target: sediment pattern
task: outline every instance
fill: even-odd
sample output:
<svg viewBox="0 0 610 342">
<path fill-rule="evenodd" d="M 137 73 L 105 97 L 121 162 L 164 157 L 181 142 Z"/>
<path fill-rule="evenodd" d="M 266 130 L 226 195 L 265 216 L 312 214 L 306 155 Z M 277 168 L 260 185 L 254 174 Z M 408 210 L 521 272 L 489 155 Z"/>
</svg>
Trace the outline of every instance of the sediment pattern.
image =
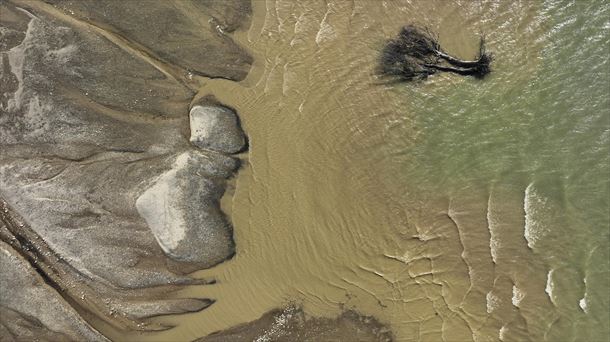
<svg viewBox="0 0 610 342">
<path fill-rule="evenodd" d="M 214 282 L 187 276 L 188 272 L 218 264 L 234 255 L 232 228 L 218 205 L 228 179 L 236 172 L 240 161 L 231 154 L 242 150 L 245 137 L 235 112 L 224 112 L 224 121 L 203 119 L 199 124 L 216 135 L 200 137 L 198 146 L 189 143 L 189 112 L 198 89 L 211 77 L 241 81 L 250 69 L 252 58 L 228 35 L 249 22 L 250 4 L 246 1 L 157 2 L 151 7 L 136 1 L 1 1 L 0 6 L 2 99 L 0 109 L 0 225 L 2 257 L 0 295 L 2 339 L 107 340 L 102 334 L 163 330 L 172 326 L 148 321 L 150 317 L 199 311 L 213 304 L 213 298 L 181 298 L 171 295 L 185 286 Z M 202 103 L 212 110 L 226 110 L 217 103 Z M 228 144 L 231 149 L 205 147 Z M 243 143 L 235 149 L 235 141 Z"/>
</svg>

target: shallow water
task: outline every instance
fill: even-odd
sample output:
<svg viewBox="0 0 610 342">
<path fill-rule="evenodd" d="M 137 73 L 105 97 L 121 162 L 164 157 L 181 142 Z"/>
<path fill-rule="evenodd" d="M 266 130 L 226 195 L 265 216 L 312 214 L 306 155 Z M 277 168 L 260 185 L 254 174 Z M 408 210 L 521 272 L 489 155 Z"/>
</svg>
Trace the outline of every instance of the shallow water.
<svg viewBox="0 0 610 342">
<path fill-rule="evenodd" d="M 238 253 L 232 260 L 198 274 L 218 279 L 217 284 L 187 290 L 182 295 L 212 297 L 218 302 L 200 313 L 162 319 L 178 324 L 178 328 L 149 337 L 156 340 L 180 339 L 187 340 L 255 319 L 271 309 L 290 303 L 300 303 L 309 315 L 332 316 L 349 307 L 389 325 L 397 340 L 507 340 L 591 341 L 608 339 L 609 301 L 609 117 L 608 31 L 610 27 L 610 6 L 602 1 L 306 1 L 255 1 L 251 30 L 237 34 L 237 40 L 255 56 L 255 66 L 245 81 L 209 80 L 199 94 L 210 93 L 238 110 L 251 144 L 232 196 L 226 196 L 223 204 L 233 220 Z M 373 72 L 383 41 L 397 33 L 401 25 L 414 22 L 438 31 L 443 48 L 466 59 L 475 56 L 479 32 L 485 32 L 489 50 L 495 54 L 494 71 L 484 81 L 451 75 L 438 75 L 421 84 L 384 84 Z"/>
</svg>

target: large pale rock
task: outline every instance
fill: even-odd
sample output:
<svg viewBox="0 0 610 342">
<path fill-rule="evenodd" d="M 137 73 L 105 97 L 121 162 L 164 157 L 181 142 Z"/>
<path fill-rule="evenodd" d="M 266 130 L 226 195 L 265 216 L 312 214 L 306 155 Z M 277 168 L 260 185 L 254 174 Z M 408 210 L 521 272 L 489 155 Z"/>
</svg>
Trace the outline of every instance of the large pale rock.
<svg viewBox="0 0 610 342">
<path fill-rule="evenodd" d="M 225 173 L 227 174 L 235 167 L 235 163 L 231 158 L 218 155 L 206 155 L 194 150 L 178 155 L 171 170 L 164 173 L 136 201 L 137 210 L 146 221 L 157 241 L 165 253 L 176 260 L 194 262 L 208 266 L 221 262 L 233 255 L 234 251 L 231 228 L 220 210 L 218 202 L 224 191 L 224 184 L 218 180 L 218 170 L 211 170 L 221 165 L 226 166 Z"/>
<path fill-rule="evenodd" d="M 195 146 L 224 153 L 236 153 L 243 149 L 246 143 L 245 136 L 241 128 L 236 114 L 230 109 L 226 107 L 218 105 L 196 105 L 190 111 L 190 129 L 191 131 L 190 140 Z"/>
</svg>

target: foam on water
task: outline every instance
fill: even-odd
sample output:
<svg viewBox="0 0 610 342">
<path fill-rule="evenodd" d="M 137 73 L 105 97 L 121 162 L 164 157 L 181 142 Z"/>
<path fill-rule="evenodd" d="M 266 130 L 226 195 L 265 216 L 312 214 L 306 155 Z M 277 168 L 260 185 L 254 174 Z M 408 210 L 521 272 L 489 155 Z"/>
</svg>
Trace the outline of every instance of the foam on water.
<svg viewBox="0 0 610 342">
<path fill-rule="evenodd" d="M 532 250 L 534 247 L 546 233 L 546 227 L 540 222 L 540 218 L 542 211 L 546 206 L 547 200 L 538 194 L 532 183 L 530 183 L 525 190 L 524 199 L 525 223 L 524 236 L 527 241 L 527 245 Z"/>
<path fill-rule="evenodd" d="M 488 228 L 490 235 L 490 239 L 489 243 L 490 247 L 490 252 L 494 263 L 497 263 L 497 252 L 499 247 L 499 243 L 498 239 L 496 235 L 496 223 L 491 214 L 491 204 L 492 206 L 491 198 L 491 194 L 488 199 L 486 216 Z"/>
<path fill-rule="evenodd" d="M 500 304 L 500 298 L 494 294 L 491 291 L 487 293 L 486 298 L 486 308 L 487 313 L 492 313 Z"/>
<path fill-rule="evenodd" d="M 512 303 L 515 307 L 519 307 L 519 306 L 525 295 L 516 285 L 513 285 L 512 290 Z"/>
<path fill-rule="evenodd" d="M 585 297 L 584 297 L 579 301 L 579 305 L 583 312 L 588 313 L 588 308 L 586 300 L 586 294 Z"/>
<path fill-rule="evenodd" d="M 579 302 L 579 306 L 582 310 L 584 313 L 588 313 L 587 295 L 587 291 L 585 289 L 584 295 L 583 293 L 583 298 L 581 298 Z M 583 281 L 586 289 L 587 284 L 587 282 L 586 277 Z"/>
<path fill-rule="evenodd" d="M 552 278 L 554 270 L 550 270 L 547 275 L 547 280 L 545 290 L 549 298 L 554 305 L 556 305 L 555 302 L 553 295 L 554 284 Z"/>
<path fill-rule="evenodd" d="M 501 341 L 503 341 L 505 340 L 507 328 L 504 326 L 502 326 L 499 331 L 499 336 L 498 336 Z"/>
<path fill-rule="evenodd" d="M 315 39 L 316 43 L 316 44 L 320 44 L 326 41 L 329 41 L 336 38 L 336 33 L 334 27 L 328 23 L 328 15 L 330 12 L 330 4 L 329 7 L 320 24 L 320 27 Z"/>
</svg>

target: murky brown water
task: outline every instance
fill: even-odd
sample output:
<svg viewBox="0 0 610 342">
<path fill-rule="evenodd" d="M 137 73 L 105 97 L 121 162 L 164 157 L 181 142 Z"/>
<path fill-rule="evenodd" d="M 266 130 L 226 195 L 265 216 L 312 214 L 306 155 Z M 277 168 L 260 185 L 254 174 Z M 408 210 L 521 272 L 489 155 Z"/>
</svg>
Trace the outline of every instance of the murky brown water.
<svg viewBox="0 0 610 342">
<path fill-rule="evenodd" d="M 552 304 L 548 292 L 548 270 L 527 245 L 523 231 L 525 225 L 524 198 L 528 180 L 519 179 L 455 191 L 434 193 L 416 187 L 395 164 L 404 159 L 395 142 L 405 145 L 418 144 L 419 134 L 404 97 L 410 95 L 390 89 L 375 77 L 374 68 L 383 40 L 396 34 L 401 25 L 414 22 L 427 25 L 438 32 L 444 48 L 467 59 L 476 53 L 479 32 L 491 32 L 490 49 L 506 57 L 497 61 L 497 68 L 520 64 L 520 72 L 509 81 L 526 83 L 538 66 L 541 44 L 536 41 L 548 29 L 535 19 L 541 7 L 537 1 L 304 1 L 280 0 L 255 2 L 251 30 L 237 33 L 237 40 L 254 55 L 255 66 L 246 80 L 239 83 L 211 79 L 200 91 L 201 96 L 210 93 L 238 110 L 251 145 L 235 185 L 234 197 L 225 197 L 224 208 L 231 213 L 238 252 L 234 259 L 198 274 L 218 279 L 218 284 L 186 290 L 182 295 L 215 298 L 218 302 L 200 313 L 165 319 L 178 324 L 178 328 L 149 337 L 153 340 L 188 340 L 259 318 L 263 313 L 291 302 L 301 304 L 309 315 L 331 317 L 349 307 L 389 325 L 398 341 L 430 340 L 476 341 L 540 339 L 557 340 L 568 328 L 564 314 L 571 315 L 580 308 L 562 305 L 562 298 Z M 459 88 L 465 80 L 454 76 L 441 76 L 417 87 L 439 94 Z M 433 94 L 423 101 L 439 101 Z"/>
</svg>

